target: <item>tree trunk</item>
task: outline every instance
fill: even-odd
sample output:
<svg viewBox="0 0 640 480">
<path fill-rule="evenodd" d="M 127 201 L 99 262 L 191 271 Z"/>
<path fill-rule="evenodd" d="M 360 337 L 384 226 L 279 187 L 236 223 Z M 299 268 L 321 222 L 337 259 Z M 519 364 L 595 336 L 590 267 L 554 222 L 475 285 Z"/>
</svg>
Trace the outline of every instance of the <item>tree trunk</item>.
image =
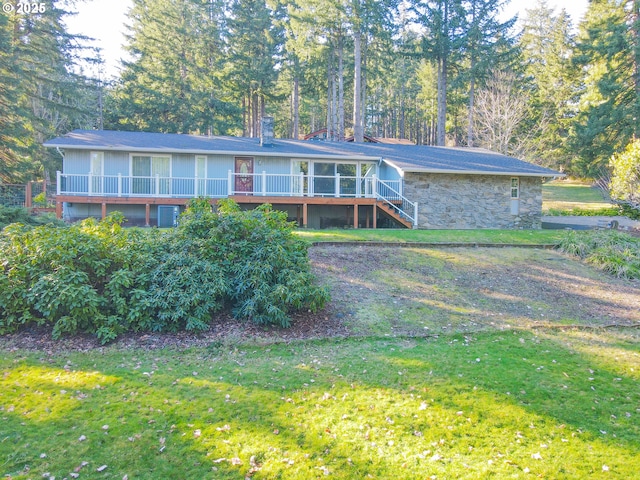
<svg viewBox="0 0 640 480">
<path fill-rule="evenodd" d="M 473 125 L 474 119 L 475 97 L 475 79 L 473 73 L 474 69 L 475 59 L 472 59 L 472 64 L 471 69 L 472 75 L 470 81 L 469 93 L 468 110 L 468 118 L 467 141 L 467 147 L 474 147 L 474 129 Z"/>
<path fill-rule="evenodd" d="M 437 98 L 437 129 L 436 146 L 444 146 L 446 137 L 446 105 L 447 83 L 447 76 L 446 72 L 447 66 L 447 58 L 441 58 L 438 63 Z"/>
<path fill-rule="evenodd" d="M 299 137 L 299 79 L 297 75 L 296 75 L 293 81 L 293 117 L 293 127 L 292 136 L 296 141 Z"/>
<path fill-rule="evenodd" d="M 638 138 L 640 134 L 640 63 L 640 0 L 633 0 L 632 11 L 632 32 L 634 44 L 633 48 L 634 56 L 634 85 L 635 89 L 634 122 L 634 138 Z"/>
<path fill-rule="evenodd" d="M 345 118 L 344 101 L 344 60 L 343 37 L 341 33 L 338 39 L 338 91 L 337 124 L 337 141 L 343 141 L 345 137 L 345 129 L 344 122 Z"/>
<path fill-rule="evenodd" d="M 353 119 L 354 141 L 361 144 L 364 140 L 364 136 L 362 116 L 362 87 L 361 82 L 362 78 L 361 69 L 361 33 L 357 31 L 354 35 L 354 103 L 353 112 Z"/>
</svg>

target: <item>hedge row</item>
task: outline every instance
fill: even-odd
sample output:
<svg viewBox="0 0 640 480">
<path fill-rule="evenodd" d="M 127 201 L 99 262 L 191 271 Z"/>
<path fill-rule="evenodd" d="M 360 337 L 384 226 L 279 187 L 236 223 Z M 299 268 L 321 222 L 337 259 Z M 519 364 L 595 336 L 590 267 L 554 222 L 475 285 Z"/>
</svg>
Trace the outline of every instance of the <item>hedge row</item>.
<svg viewBox="0 0 640 480">
<path fill-rule="evenodd" d="M 233 201 L 221 201 L 215 214 L 206 198 L 192 201 L 180 219 L 179 227 L 170 231 L 122 228 L 123 216 L 116 212 L 100 222 L 91 219 L 63 228 L 47 225 L 36 227 L 14 224 L 5 228 L 0 236 L 0 334 L 11 332 L 30 324 L 51 326 L 54 337 L 79 332 L 92 332 L 105 344 L 126 331 L 158 331 L 203 330 L 208 328 L 215 312 L 228 309 L 237 317 L 262 324 L 290 325 L 290 313 L 301 309 L 318 310 L 329 298 L 326 290 L 316 285 L 308 261 L 308 245 L 294 235 L 284 213 L 273 211 L 268 204 L 251 211 L 241 211 Z"/>
</svg>

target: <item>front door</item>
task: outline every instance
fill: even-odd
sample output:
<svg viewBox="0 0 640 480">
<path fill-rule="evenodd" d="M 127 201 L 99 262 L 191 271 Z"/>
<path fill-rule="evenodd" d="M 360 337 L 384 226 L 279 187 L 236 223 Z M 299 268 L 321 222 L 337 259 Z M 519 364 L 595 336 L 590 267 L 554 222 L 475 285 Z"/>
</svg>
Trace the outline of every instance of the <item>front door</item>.
<svg viewBox="0 0 640 480">
<path fill-rule="evenodd" d="M 253 163 L 254 161 L 252 157 L 235 157 L 235 182 L 234 189 L 236 194 L 241 194 L 248 195 L 253 193 Z"/>
</svg>

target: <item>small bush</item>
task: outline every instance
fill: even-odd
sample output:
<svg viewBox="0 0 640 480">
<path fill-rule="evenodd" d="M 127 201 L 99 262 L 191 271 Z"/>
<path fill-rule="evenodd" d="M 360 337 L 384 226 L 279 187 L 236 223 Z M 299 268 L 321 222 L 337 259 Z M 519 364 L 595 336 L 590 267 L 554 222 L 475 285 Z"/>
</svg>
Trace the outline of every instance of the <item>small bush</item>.
<svg viewBox="0 0 640 480">
<path fill-rule="evenodd" d="M 37 215 L 31 215 L 28 209 L 21 207 L 8 207 L 0 204 L 0 230 L 7 226 L 14 223 L 20 223 L 26 225 L 31 225 L 35 226 L 48 224 L 58 226 L 65 226 L 64 222 L 55 218 L 55 216 L 51 214 Z"/>
<path fill-rule="evenodd" d="M 579 257 L 598 268 L 618 277 L 629 278 L 640 278 L 640 240 L 625 233 L 612 230 L 596 230 L 592 231 L 580 232 L 571 231 L 566 234 L 559 244 L 559 250 Z"/>
<path fill-rule="evenodd" d="M 214 313 L 228 307 L 235 316 L 261 324 L 290 325 L 290 313 L 298 310 L 322 308 L 328 299 L 328 291 L 315 285 L 309 266 L 306 243 L 296 237 L 284 213 L 274 212 L 268 204 L 251 211 L 241 211 L 234 202 L 221 202 L 215 214 L 206 198 L 191 202 L 174 231 L 122 229 L 123 216 L 116 212 L 100 222 L 90 219 L 68 227 L 9 225 L 0 235 L 0 334 L 11 332 L 30 324 L 51 326 L 54 337 L 81 332 L 94 333 L 104 344 L 126 331 L 157 331 L 202 330 L 208 328 Z"/>
</svg>

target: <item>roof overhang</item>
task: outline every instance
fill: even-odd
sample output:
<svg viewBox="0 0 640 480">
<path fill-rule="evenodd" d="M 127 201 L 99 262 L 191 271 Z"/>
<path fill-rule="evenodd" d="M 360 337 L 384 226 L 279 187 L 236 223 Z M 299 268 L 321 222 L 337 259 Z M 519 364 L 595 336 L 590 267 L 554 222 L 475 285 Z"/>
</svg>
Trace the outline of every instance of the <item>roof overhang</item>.
<svg viewBox="0 0 640 480">
<path fill-rule="evenodd" d="M 563 177 L 567 175 L 550 172 L 526 172 L 522 171 L 518 172 L 502 171 L 493 171 L 467 170 L 445 169 L 414 168 L 401 168 L 406 173 L 426 173 L 449 174 L 483 175 L 498 176 L 523 177 L 524 176 L 545 178 L 558 177 Z"/>
<path fill-rule="evenodd" d="M 254 150 L 256 151 L 229 150 L 189 149 L 159 148 L 120 146 L 88 145 L 62 144 L 56 144 L 44 143 L 43 146 L 51 148 L 81 150 L 90 150 L 111 151 L 143 153 L 184 154 L 213 155 L 219 155 L 265 157 L 281 157 L 285 156 L 293 158 L 324 159 L 337 159 L 363 161 L 380 161 L 380 156 L 354 155 L 350 155 L 345 153 L 331 152 L 309 154 L 311 153 L 300 153 L 284 151 Z"/>
</svg>

